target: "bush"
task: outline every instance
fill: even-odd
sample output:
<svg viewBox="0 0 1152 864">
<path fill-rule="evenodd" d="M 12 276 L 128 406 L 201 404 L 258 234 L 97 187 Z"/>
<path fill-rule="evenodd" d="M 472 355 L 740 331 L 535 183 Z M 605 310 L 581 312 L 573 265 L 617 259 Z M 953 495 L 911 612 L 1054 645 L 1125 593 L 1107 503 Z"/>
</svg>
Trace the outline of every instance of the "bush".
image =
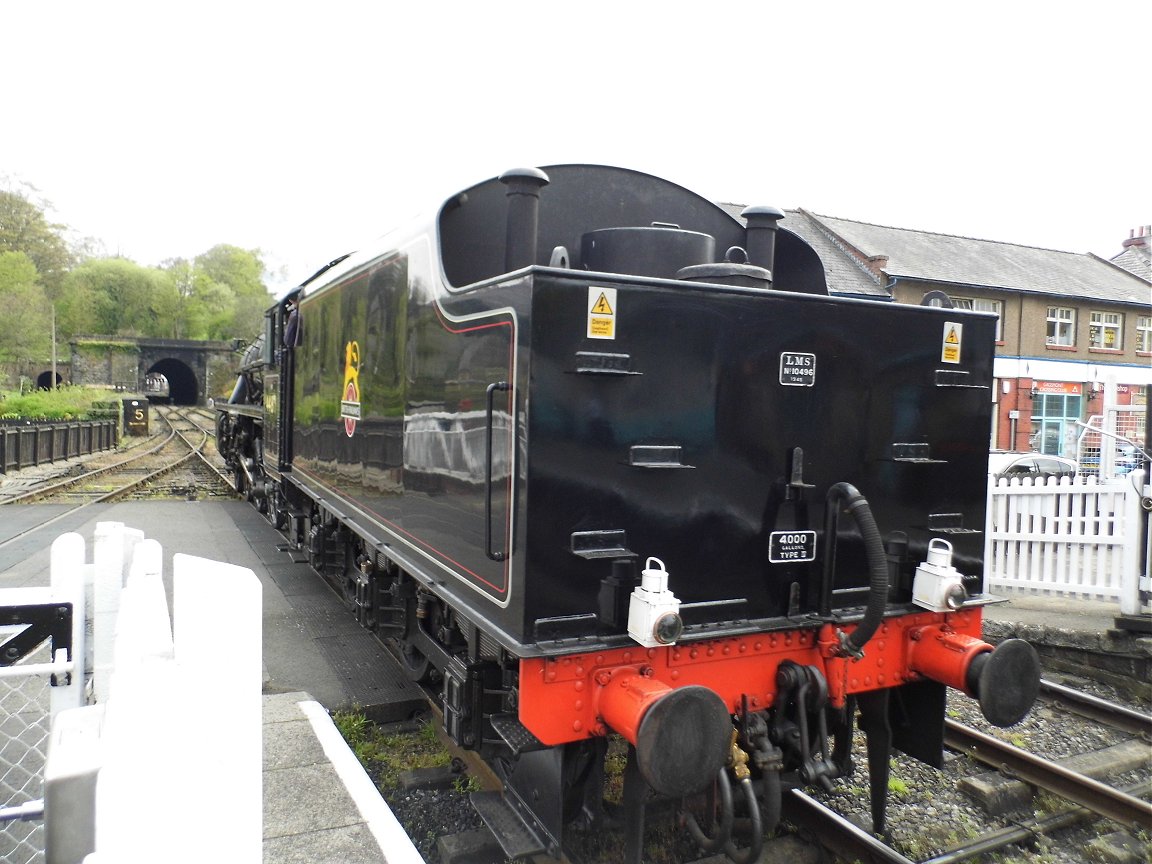
<svg viewBox="0 0 1152 864">
<path fill-rule="evenodd" d="M 20 419 L 46 421 L 60 421 L 93 419 L 95 403 L 106 400 L 109 394 L 106 389 L 72 386 L 65 386 L 52 391 L 42 390 L 20 395 L 14 392 L 4 393 L 0 406 L 0 420 Z"/>
</svg>

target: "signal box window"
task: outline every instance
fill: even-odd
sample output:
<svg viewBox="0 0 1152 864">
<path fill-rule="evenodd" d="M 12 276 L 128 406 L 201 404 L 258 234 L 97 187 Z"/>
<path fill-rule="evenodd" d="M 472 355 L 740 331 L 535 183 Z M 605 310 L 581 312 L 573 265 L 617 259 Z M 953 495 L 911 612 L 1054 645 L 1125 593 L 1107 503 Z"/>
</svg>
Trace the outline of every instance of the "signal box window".
<svg viewBox="0 0 1152 864">
<path fill-rule="evenodd" d="M 1123 314 L 1093 311 L 1090 316 L 1089 345 L 1094 348 L 1114 349 L 1118 350 L 1123 347 Z"/>
<path fill-rule="evenodd" d="M 1051 345 L 1071 347 L 1075 345 L 1075 309 L 1064 307 L 1048 307 L 1047 314 L 1047 344 Z"/>
</svg>

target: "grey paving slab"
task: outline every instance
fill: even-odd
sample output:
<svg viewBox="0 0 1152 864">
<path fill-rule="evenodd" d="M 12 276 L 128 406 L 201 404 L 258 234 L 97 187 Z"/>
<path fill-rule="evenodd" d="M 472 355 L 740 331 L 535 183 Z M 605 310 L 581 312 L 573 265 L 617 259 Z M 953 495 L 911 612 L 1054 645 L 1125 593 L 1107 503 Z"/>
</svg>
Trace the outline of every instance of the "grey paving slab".
<svg viewBox="0 0 1152 864">
<path fill-rule="evenodd" d="M 263 864 L 386 864 L 386 860 L 370 830 L 363 823 L 343 827 L 326 829 L 304 834 L 296 834 L 270 838 L 264 841 Z"/>
<path fill-rule="evenodd" d="M 263 763 L 265 771 L 324 764 L 327 759 L 309 721 L 303 718 L 297 721 L 278 723 L 266 729 L 263 745 Z"/>
<path fill-rule="evenodd" d="M 268 838 L 307 833 L 355 824 L 363 820 L 335 770 L 330 764 L 324 763 L 264 771 L 264 838 Z"/>
</svg>

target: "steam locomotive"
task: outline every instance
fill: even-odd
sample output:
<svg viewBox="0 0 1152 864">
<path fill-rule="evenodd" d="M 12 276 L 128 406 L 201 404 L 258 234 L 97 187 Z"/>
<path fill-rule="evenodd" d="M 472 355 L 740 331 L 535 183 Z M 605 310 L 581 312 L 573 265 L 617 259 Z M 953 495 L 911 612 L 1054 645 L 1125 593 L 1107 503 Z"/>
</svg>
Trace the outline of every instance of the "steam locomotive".
<svg viewBox="0 0 1152 864">
<path fill-rule="evenodd" d="M 218 420 L 218 442 L 245 492 L 344 594 L 360 622 L 393 644 L 411 678 L 438 683 L 447 734 L 488 757 L 504 782 L 503 792 L 473 793 L 473 803 L 511 856 L 561 852 L 575 829 L 601 824 L 608 739 L 628 742 L 622 807 L 628 860 L 640 862 L 646 803 L 658 798 L 711 800 L 712 818 L 685 816 L 704 851 L 725 850 L 735 861 L 751 861 L 779 817 L 783 790 L 800 785 L 831 786 L 851 772 L 855 718 L 865 733 L 873 829 L 884 833 L 890 748 L 941 765 L 946 686 L 975 697 L 991 723 L 1010 726 L 1026 716 L 1038 691 L 1039 665 L 1032 647 L 1016 639 L 995 647 L 982 641 L 982 557 L 995 318 L 978 312 L 830 297 L 820 259 L 771 206 L 751 206 L 737 216 L 672 182 L 622 168 L 571 164 L 509 171 L 448 198 L 434 215 L 333 262 L 272 306 Z M 732 835 L 733 814 L 752 819 L 752 837 Z"/>
</svg>

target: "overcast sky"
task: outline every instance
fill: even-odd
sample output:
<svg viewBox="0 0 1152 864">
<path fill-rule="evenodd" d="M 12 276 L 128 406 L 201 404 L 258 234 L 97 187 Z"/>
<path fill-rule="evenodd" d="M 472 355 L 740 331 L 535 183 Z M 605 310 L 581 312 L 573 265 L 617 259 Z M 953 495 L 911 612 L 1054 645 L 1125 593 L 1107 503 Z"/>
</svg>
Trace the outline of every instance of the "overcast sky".
<svg viewBox="0 0 1152 864">
<path fill-rule="evenodd" d="M 1149 9 L 1138 2 L 789 2 L 471 2 L 171 2 L 4 2 L 2 6 L 0 181 L 31 183 L 55 206 L 52 218 L 144 265 L 197 254 L 220 242 L 260 249 L 279 289 L 302 280 L 322 263 L 437 205 L 453 192 L 512 167 L 577 162 L 619 165 L 663 176 L 714 200 L 801 208 L 829 216 L 1113 257 L 1135 227 L 1152 222 L 1152 44 Z"/>
</svg>

